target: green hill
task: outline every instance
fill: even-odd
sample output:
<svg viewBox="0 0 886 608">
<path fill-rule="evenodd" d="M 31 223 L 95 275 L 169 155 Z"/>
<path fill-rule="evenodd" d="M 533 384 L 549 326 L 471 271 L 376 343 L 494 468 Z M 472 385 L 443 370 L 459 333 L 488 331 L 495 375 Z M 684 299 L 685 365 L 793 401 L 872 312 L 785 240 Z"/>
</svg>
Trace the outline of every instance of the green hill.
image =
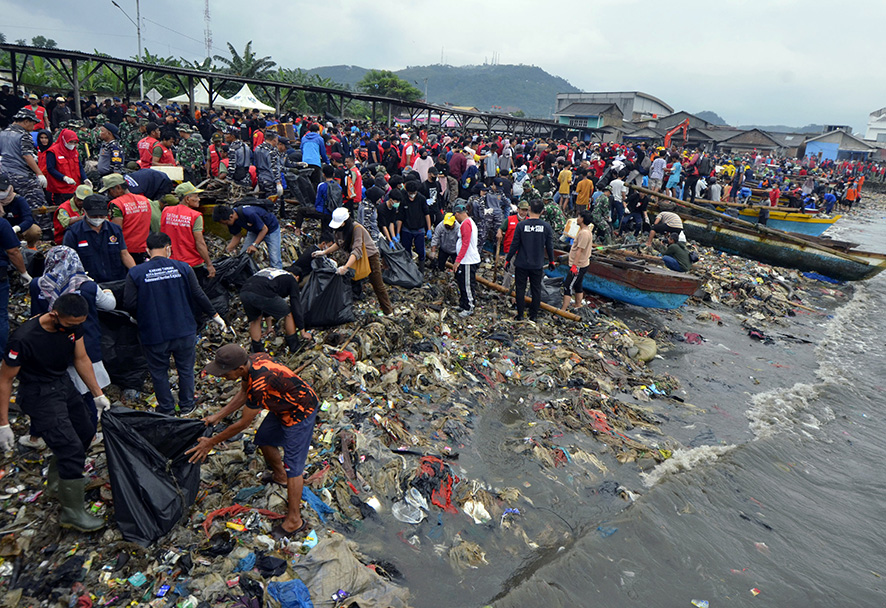
<svg viewBox="0 0 886 608">
<path fill-rule="evenodd" d="M 501 65 L 453 66 L 436 64 L 428 66 L 412 66 L 393 72 L 423 92 L 426 77 L 429 102 L 437 104 L 449 103 L 460 106 L 473 106 L 483 111 L 524 112 L 526 116 L 548 118 L 552 115 L 556 94 L 562 92 L 578 92 L 579 90 L 564 79 L 554 76 L 535 66 L 521 65 Z M 368 70 L 358 66 L 339 65 L 319 67 L 308 71 L 333 80 L 353 89 Z"/>
</svg>

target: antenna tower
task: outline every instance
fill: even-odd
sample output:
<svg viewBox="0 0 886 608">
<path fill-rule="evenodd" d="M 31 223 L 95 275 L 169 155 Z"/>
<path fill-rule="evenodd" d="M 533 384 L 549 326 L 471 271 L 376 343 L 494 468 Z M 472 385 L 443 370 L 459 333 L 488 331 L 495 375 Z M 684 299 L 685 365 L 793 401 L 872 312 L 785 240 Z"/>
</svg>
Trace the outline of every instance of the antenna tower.
<svg viewBox="0 0 886 608">
<path fill-rule="evenodd" d="M 211 23 L 210 4 L 210 0 L 205 0 L 204 17 L 205 26 L 204 35 L 205 49 L 206 57 L 208 58 L 212 57 L 212 38 Z"/>
</svg>

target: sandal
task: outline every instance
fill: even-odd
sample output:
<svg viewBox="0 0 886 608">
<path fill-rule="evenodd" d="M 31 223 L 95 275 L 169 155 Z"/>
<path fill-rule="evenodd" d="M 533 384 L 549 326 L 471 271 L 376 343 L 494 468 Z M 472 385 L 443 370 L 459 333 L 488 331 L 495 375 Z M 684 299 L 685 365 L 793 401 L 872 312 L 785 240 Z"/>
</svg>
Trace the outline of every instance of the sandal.
<svg viewBox="0 0 886 608">
<path fill-rule="evenodd" d="M 273 477 L 273 473 L 269 471 L 265 471 L 259 478 L 260 483 L 266 485 L 272 483 L 276 484 L 282 487 L 287 487 L 287 483 L 283 483 L 276 481 Z"/>
<path fill-rule="evenodd" d="M 304 518 L 302 525 L 297 529 L 291 532 L 285 530 L 281 523 L 274 526 L 271 532 L 272 539 L 280 541 L 283 538 L 294 538 L 306 532 L 308 528 L 308 523 Z"/>
</svg>

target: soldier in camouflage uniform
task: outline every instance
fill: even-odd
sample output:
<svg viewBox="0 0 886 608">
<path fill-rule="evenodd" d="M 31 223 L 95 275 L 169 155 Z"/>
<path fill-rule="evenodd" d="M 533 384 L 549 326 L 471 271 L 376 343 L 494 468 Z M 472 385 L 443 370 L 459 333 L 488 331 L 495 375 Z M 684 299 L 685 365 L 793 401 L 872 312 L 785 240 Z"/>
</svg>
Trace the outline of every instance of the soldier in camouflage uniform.
<svg viewBox="0 0 886 608">
<path fill-rule="evenodd" d="M 77 150 L 81 161 L 86 161 L 89 157 L 87 153 L 87 147 L 90 155 L 93 151 L 93 145 L 90 139 L 90 135 L 89 130 L 84 121 L 75 119 L 67 122 L 66 128 L 74 131 L 78 138 Z"/>
<path fill-rule="evenodd" d="M 534 189 L 542 196 L 552 190 L 553 185 L 549 176 L 540 169 L 536 169 L 533 173 L 531 184 Z"/>
<path fill-rule="evenodd" d="M 146 136 L 146 126 L 148 123 L 147 119 L 139 118 L 137 122 L 137 126 L 130 131 L 126 140 L 121 142 L 124 147 L 124 151 L 128 160 L 133 161 L 137 161 L 139 157 L 138 148 L 138 142 Z"/>
<path fill-rule="evenodd" d="M 602 246 L 611 245 L 613 241 L 612 229 L 609 222 L 610 216 L 610 200 L 605 190 L 595 198 L 592 198 L 591 207 L 594 237 Z"/>
<path fill-rule="evenodd" d="M 94 119 L 95 126 L 88 131 L 89 143 L 89 152 L 90 150 L 89 160 L 97 160 L 99 151 L 101 147 L 102 143 L 100 135 L 101 127 L 109 122 L 105 114 L 98 114 Z"/>
<path fill-rule="evenodd" d="M 47 185 L 45 176 L 41 173 L 38 164 L 38 153 L 31 136 L 32 129 L 38 121 L 34 111 L 28 106 L 14 114 L 12 124 L 0 133 L 0 154 L 3 158 L 0 172 L 7 177 L 16 194 L 24 197 L 33 211 L 47 204 L 43 188 Z M 35 220 L 47 235 L 52 235 L 52 217 L 48 214 L 35 214 Z"/>
<path fill-rule="evenodd" d="M 199 183 L 203 180 L 205 158 L 202 145 L 193 135 L 194 131 L 192 127 L 182 122 L 178 127 L 178 131 L 180 136 L 176 158 L 177 162 L 183 169 L 185 181 L 193 183 Z"/>
<path fill-rule="evenodd" d="M 565 227 L 566 221 L 565 215 L 559 205 L 553 202 L 553 194 L 547 191 L 542 197 L 545 205 L 544 210 L 541 215 L 541 219 L 547 222 L 551 227 L 555 236 L 555 240 L 561 235 Z"/>
<path fill-rule="evenodd" d="M 277 146 L 277 134 L 269 130 L 265 135 L 265 141 L 256 147 L 253 154 L 253 163 L 256 168 L 260 196 L 267 197 L 275 194 L 282 197 L 283 193 L 282 178 L 283 160 Z"/>
<path fill-rule="evenodd" d="M 131 132 L 137 128 L 136 122 L 137 116 L 136 112 L 130 108 L 126 113 L 124 119 L 120 124 L 118 128 L 118 134 L 117 138 L 123 148 L 126 160 L 132 158 L 128 149 L 128 143 Z"/>
</svg>

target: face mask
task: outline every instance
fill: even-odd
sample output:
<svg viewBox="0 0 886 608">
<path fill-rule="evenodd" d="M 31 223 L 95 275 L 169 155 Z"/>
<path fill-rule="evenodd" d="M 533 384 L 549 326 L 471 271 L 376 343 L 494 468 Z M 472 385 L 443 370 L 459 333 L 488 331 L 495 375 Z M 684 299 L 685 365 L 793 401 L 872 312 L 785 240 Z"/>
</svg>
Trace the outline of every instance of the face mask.
<svg viewBox="0 0 886 608">
<path fill-rule="evenodd" d="M 61 324 L 58 319 L 56 315 L 54 325 L 55 329 L 60 333 L 65 334 L 69 334 L 73 332 L 75 328 L 71 327 L 66 327 Z"/>
<path fill-rule="evenodd" d="M 73 150 L 77 147 L 76 143 L 67 143 L 66 141 L 65 146 L 68 150 Z"/>
<path fill-rule="evenodd" d="M 414 200 L 416 197 L 417 196 L 413 193 L 412 193 L 407 196 L 409 196 L 409 200 Z"/>
<path fill-rule="evenodd" d="M 400 203 L 393 203 L 392 206 L 393 209 L 398 209 L 400 205 Z"/>
<path fill-rule="evenodd" d="M 86 217 L 86 221 L 92 226 L 96 227 L 101 226 L 104 222 L 106 218 L 102 217 L 92 218 L 94 217 Z"/>
<path fill-rule="evenodd" d="M 13 200 L 14 196 L 14 191 L 11 186 L 6 190 L 0 193 L 0 204 L 4 204 L 4 205 L 9 203 Z"/>
</svg>

